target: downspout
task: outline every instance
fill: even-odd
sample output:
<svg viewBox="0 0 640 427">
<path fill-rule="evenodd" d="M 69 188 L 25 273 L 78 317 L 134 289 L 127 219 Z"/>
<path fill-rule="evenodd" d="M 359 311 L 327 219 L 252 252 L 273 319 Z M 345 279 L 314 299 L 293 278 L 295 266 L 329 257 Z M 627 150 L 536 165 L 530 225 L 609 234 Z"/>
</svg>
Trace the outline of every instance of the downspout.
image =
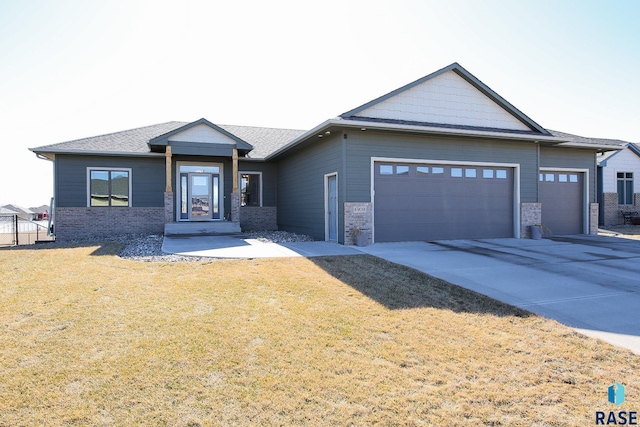
<svg viewBox="0 0 640 427">
<path fill-rule="evenodd" d="M 344 132 L 343 130 L 341 146 L 342 144 L 342 154 L 341 158 L 342 162 L 342 177 L 339 181 L 341 188 L 339 194 L 339 198 L 342 198 L 342 203 L 338 200 L 339 206 L 339 225 L 338 230 L 342 238 L 338 243 L 346 244 L 346 236 L 344 235 L 346 226 L 345 221 L 345 212 L 344 207 L 347 200 L 346 195 L 347 183 L 346 185 L 347 177 L 347 140 L 348 136 L 345 130 Z M 340 229 L 343 231 L 340 233 Z"/>
</svg>

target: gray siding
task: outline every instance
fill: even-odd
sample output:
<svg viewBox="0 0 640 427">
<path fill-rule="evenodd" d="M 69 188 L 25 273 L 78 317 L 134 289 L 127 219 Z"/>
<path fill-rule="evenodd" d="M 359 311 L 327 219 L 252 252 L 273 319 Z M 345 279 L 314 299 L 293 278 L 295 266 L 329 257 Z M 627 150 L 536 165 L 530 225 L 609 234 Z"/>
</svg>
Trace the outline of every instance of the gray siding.
<svg viewBox="0 0 640 427">
<path fill-rule="evenodd" d="M 272 163 L 255 162 L 239 161 L 239 172 L 262 172 L 262 198 L 263 206 L 276 206 L 277 198 L 276 190 L 277 186 L 277 166 Z"/>
<path fill-rule="evenodd" d="M 588 169 L 589 177 L 589 203 L 595 203 L 597 186 L 596 161 L 595 150 L 568 148 L 558 148 L 542 147 L 540 150 L 540 167 L 549 167 L 562 169 L 569 168 Z"/>
<path fill-rule="evenodd" d="M 347 136 L 346 153 L 348 167 L 346 179 L 347 202 L 370 202 L 371 157 L 464 161 L 520 164 L 521 190 L 521 202 L 537 202 L 537 145 L 532 143 L 489 140 L 474 138 L 462 138 L 393 134 L 366 131 L 362 132 L 349 132 Z"/>
<path fill-rule="evenodd" d="M 132 207 L 164 207 L 165 173 L 165 158 L 142 158 L 110 157 L 62 155 L 56 155 L 55 178 L 56 207 L 87 207 L 87 167 L 126 168 L 131 168 L 131 178 L 132 192 L 131 197 Z"/>
<path fill-rule="evenodd" d="M 278 218 L 278 227 L 283 230 L 307 234 L 318 240 L 324 240 L 325 224 L 324 201 L 324 176 L 329 173 L 338 172 L 339 237 L 343 235 L 344 221 L 343 202 L 345 201 L 342 186 L 343 175 L 342 162 L 341 134 L 330 137 L 325 137 L 310 146 L 279 162 L 277 182 Z"/>
</svg>

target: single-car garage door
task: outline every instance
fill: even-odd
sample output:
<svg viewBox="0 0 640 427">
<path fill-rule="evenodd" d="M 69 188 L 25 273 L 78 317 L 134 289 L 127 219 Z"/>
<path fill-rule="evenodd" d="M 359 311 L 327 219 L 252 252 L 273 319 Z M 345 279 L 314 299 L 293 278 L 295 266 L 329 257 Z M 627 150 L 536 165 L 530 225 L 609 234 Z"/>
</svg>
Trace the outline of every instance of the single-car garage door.
<svg viewBox="0 0 640 427">
<path fill-rule="evenodd" d="M 510 167 L 444 164 L 422 164 L 383 162 L 375 162 L 374 167 L 374 210 L 375 242 L 386 242 L 421 240 L 464 239 L 514 237 L 514 169 Z"/>
<path fill-rule="evenodd" d="M 584 234 L 584 173 L 561 171 L 542 171 L 539 176 L 539 198 L 541 205 L 541 212 L 543 231 L 552 235 Z"/>
</svg>

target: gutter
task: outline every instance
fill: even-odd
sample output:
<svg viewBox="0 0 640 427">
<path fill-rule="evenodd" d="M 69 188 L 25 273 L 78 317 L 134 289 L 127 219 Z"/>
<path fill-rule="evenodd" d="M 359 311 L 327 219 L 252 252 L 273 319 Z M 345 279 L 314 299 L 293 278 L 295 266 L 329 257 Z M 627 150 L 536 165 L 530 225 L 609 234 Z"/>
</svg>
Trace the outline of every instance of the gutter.
<svg viewBox="0 0 640 427">
<path fill-rule="evenodd" d="M 94 151 L 80 150 L 76 151 L 56 150 L 40 151 L 36 148 L 29 148 L 29 150 L 33 152 L 40 158 L 46 157 L 45 154 L 51 154 L 84 155 L 115 156 L 138 157 L 165 157 L 165 153 L 158 153 L 130 152 L 108 152 Z"/>
</svg>

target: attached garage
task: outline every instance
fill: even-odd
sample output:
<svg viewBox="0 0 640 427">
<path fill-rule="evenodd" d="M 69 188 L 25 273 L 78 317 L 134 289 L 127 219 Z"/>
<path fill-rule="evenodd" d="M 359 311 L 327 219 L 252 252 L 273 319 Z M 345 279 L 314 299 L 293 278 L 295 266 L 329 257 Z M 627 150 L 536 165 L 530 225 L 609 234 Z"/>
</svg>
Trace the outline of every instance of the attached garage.
<svg viewBox="0 0 640 427">
<path fill-rule="evenodd" d="M 514 220 L 516 216 L 516 201 L 515 182 L 517 175 L 517 165 L 462 163 L 448 163 L 437 161 L 417 163 L 379 160 L 373 162 L 374 200 L 374 237 L 376 242 L 410 241 L 414 240 L 427 241 L 453 239 L 469 239 L 515 237 Z"/>
<path fill-rule="evenodd" d="M 561 170 L 541 170 L 539 177 L 539 198 L 542 208 L 541 216 L 544 232 L 553 235 L 585 234 L 585 172 Z"/>
</svg>

